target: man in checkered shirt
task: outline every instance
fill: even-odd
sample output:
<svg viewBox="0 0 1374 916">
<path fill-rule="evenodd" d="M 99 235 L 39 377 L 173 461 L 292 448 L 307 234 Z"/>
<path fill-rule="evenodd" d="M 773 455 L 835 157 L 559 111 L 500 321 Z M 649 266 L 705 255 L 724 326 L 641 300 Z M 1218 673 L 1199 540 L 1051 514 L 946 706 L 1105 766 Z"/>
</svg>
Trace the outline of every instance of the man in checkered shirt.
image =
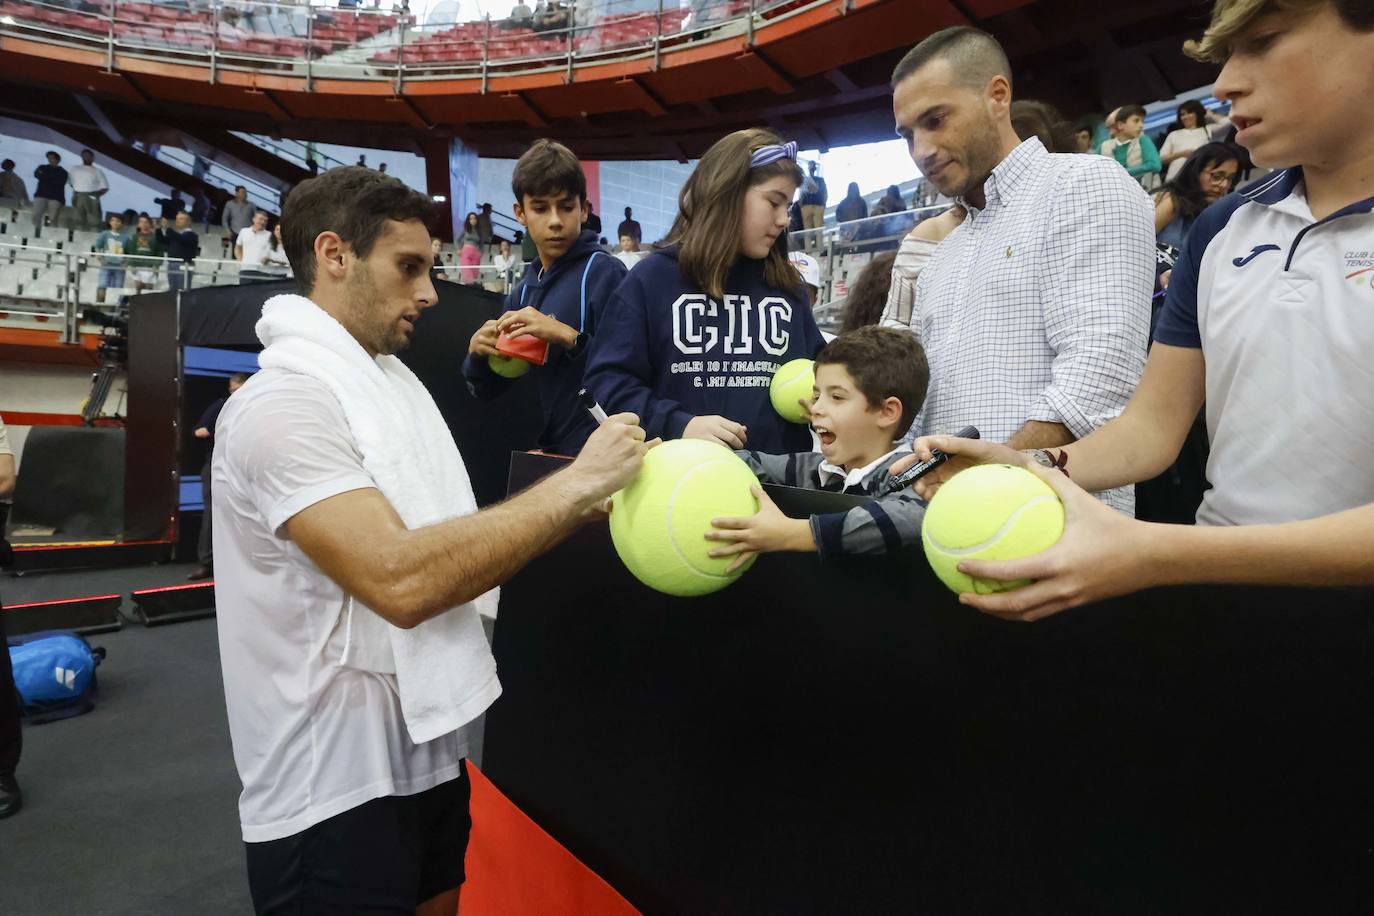
<svg viewBox="0 0 1374 916">
<path fill-rule="evenodd" d="M 1120 414 L 1139 381 L 1145 362 L 1154 274 L 1153 206 L 1142 188 L 1114 161 L 1100 156 L 1048 153 L 1036 137 L 1021 142 L 1012 128 L 1010 68 L 1002 48 L 990 34 L 958 26 L 933 34 L 910 51 L 893 71 L 894 115 L 919 171 L 944 195 L 956 198 L 969 215 L 939 246 L 919 275 L 912 315 L 885 314 L 883 325 L 909 328 L 920 337 L 930 362 L 931 382 L 924 410 L 912 428 L 918 436 L 974 425 L 984 438 L 1023 450 L 1071 444 Z M 1133 515 L 1134 488 L 1124 487 L 1099 494 L 1112 507 Z"/>
</svg>

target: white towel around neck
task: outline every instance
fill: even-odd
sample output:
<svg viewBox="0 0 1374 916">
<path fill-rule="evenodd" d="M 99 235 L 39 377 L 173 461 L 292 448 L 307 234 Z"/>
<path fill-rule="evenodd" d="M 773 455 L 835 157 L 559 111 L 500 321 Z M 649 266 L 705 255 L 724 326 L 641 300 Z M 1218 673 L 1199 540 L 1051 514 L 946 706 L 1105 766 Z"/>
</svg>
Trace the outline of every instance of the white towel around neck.
<svg viewBox="0 0 1374 916">
<path fill-rule="evenodd" d="M 262 368 L 275 368 L 308 376 L 325 384 L 340 404 L 365 468 L 407 527 L 414 530 L 478 511 L 467 471 L 450 432 L 431 396 L 408 367 L 391 354 L 372 358 L 339 322 L 306 297 L 280 294 L 266 301 L 256 331 L 265 348 L 258 360 Z M 494 661 L 478 613 L 495 614 L 500 589 L 494 589 L 471 602 L 446 611 L 409 630 L 396 627 L 352 597 L 344 605 L 345 646 L 339 663 L 348 667 L 396 676 L 404 719 L 412 741 L 420 744 L 454 731 L 479 716 L 501 692 Z"/>
</svg>

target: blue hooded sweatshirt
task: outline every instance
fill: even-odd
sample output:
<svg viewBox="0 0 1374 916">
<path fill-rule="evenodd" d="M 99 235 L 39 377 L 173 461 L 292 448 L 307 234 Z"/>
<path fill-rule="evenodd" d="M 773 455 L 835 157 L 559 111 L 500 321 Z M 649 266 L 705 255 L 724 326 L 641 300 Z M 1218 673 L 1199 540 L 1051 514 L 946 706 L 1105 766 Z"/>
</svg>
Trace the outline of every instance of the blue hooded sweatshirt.
<svg viewBox="0 0 1374 916">
<path fill-rule="evenodd" d="M 559 259 L 542 273 L 537 259 L 528 265 L 521 282 L 508 295 L 504 307 L 508 311 L 530 306 L 594 338 L 610 296 L 626 275 L 625 265 L 599 248 L 595 232 L 585 231 Z M 550 343 L 547 364 L 533 367 L 545 423 L 538 442 L 539 448 L 562 455 L 577 456 L 596 424 L 578 398 L 589 348 L 585 342 L 570 350 Z M 491 371 L 487 358 L 468 354 L 462 370 L 473 396 L 489 399 L 502 393 L 512 381 Z"/>
<path fill-rule="evenodd" d="M 682 275 L 675 247 L 655 251 L 635 266 L 608 304 L 587 365 L 586 382 L 608 413 L 636 412 L 649 437 L 680 438 L 688 422 L 696 416 L 719 415 L 747 426 L 747 449 L 768 453 L 809 452 L 813 446 L 807 426 L 786 422 L 773 409 L 768 394 L 772 376 L 779 365 L 797 358 L 813 358 L 825 343 L 801 287 L 785 291 L 767 285 L 763 261 L 740 258 L 727 274 L 722 303 L 711 299 Z"/>
</svg>

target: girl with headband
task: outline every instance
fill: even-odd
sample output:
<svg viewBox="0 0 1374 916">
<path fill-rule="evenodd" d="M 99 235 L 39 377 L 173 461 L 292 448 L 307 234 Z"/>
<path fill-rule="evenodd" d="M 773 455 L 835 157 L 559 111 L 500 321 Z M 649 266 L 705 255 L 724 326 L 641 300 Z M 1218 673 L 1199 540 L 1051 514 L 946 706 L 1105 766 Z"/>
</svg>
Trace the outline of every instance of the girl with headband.
<svg viewBox="0 0 1374 916">
<path fill-rule="evenodd" d="M 796 161 L 797 147 L 765 129 L 747 129 L 727 135 L 706 152 L 679 194 L 679 213 L 667 236 L 648 257 L 635 266 L 610 302 L 590 355 L 585 382 L 608 411 L 637 413 L 649 438 L 702 438 L 728 446 L 778 454 L 811 450 L 811 437 L 807 426 L 786 422 L 770 404 L 769 387 L 774 370 L 789 360 L 814 357 L 824 343 L 800 277 L 788 259 L 788 208 L 803 178 Z"/>
</svg>

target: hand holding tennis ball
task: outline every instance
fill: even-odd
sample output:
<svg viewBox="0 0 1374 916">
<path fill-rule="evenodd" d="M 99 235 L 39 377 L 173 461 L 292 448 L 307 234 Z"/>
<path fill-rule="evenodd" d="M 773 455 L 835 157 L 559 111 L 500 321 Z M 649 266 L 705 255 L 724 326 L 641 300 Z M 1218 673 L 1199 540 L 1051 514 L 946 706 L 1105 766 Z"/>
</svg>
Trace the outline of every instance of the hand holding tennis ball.
<svg viewBox="0 0 1374 916">
<path fill-rule="evenodd" d="M 718 443 L 697 439 L 680 439 L 664 443 L 649 451 L 637 476 L 612 497 L 610 529 L 615 548 L 630 572 L 644 584 L 666 594 L 683 597 L 707 594 L 730 585 L 752 565 L 752 558 L 734 569 L 735 556 L 711 557 L 712 542 L 706 539 L 713 518 L 729 516 L 753 516 L 760 507 L 753 490 L 757 482 L 754 473 L 733 452 Z"/>
<path fill-rule="evenodd" d="M 1191 526 L 1173 526 L 1140 522 L 1106 505 L 1059 471 L 1041 467 L 1017 452 L 1021 473 L 1033 476 L 1056 496 L 1063 513 L 1062 535 L 1050 547 L 1014 560 L 1009 552 L 997 557 L 987 554 L 975 559 L 972 554 L 951 558 L 954 573 L 973 581 L 1021 584 L 1008 590 L 983 589 L 961 593 L 961 603 L 1006 620 L 1032 622 L 1070 608 L 1153 586 L 1175 584 L 1186 580 Z M 932 509 L 963 476 L 994 466 L 980 466 L 952 477 L 931 500 Z M 1043 501 L 1035 511 L 1041 519 L 1053 513 Z M 940 528 L 932 532 L 938 538 L 949 533 Z M 1016 521 L 1032 523 L 1030 516 Z M 1046 530 L 1037 533 L 1048 541 Z"/>
<path fill-rule="evenodd" d="M 1029 584 L 1029 580 L 1007 581 L 971 576 L 957 569 L 961 560 L 1001 560 L 1018 559 L 1041 552 L 1057 543 L 1064 530 L 1064 509 L 1054 490 L 1029 470 L 1009 465 L 987 464 L 964 470 L 945 483 L 929 504 L 922 526 L 922 539 L 928 561 L 939 578 L 954 592 L 986 594 L 1010 590 Z"/>
</svg>

